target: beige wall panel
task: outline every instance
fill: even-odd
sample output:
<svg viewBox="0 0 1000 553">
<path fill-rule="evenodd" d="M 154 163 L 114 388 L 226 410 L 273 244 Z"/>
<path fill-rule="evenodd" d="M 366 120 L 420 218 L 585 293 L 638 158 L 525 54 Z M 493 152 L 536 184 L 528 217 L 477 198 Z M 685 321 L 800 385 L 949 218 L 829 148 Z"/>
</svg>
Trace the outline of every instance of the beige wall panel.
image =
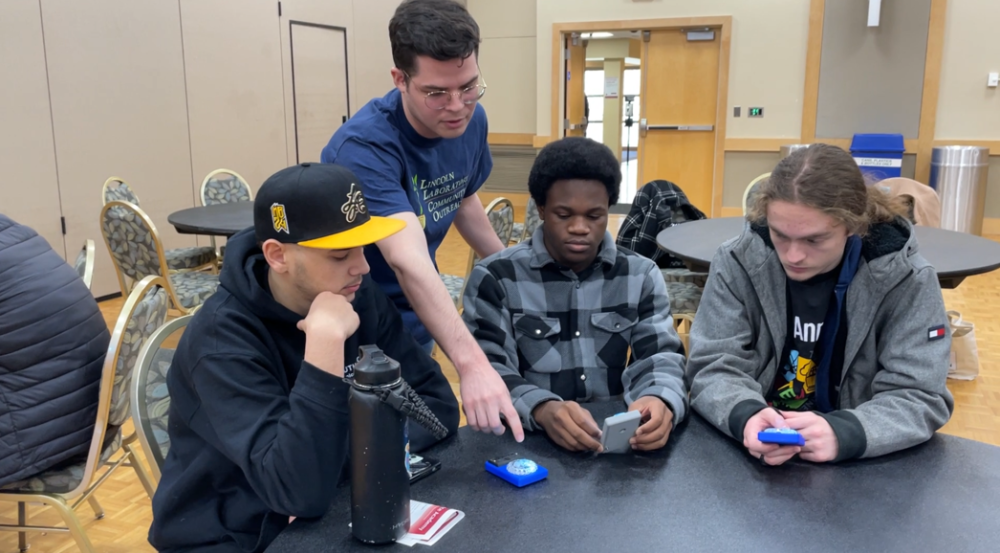
<svg viewBox="0 0 1000 553">
<path fill-rule="evenodd" d="M 986 88 L 988 72 L 1000 72 L 1000 39 L 997 35 L 997 29 L 1000 22 L 1000 3 L 996 0 L 948 0 L 937 117 L 936 122 L 936 138 L 942 139 L 991 140 L 1000 139 L 1000 88 Z"/>
<path fill-rule="evenodd" d="M 354 12 L 352 0 L 282 0 L 282 15 L 280 19 L 280 26 L 286 122 L 287 150 L 287 164 L 295 164 L 296 160 L 293 95 L 291 70 L 290 21 L 295 21 L 347 28 L 349 65 L 349 85 L 351 116 L 363 104 L 353 101 L 356 96 L 356 65 L 364 62 L 362 57 L 355 57 L 353 42 L 357 31 L 351 28 L 354 24 Z M 378 6 L 393 0 L 372 0 L 371 5 Z M 387 31 L 383 31 L 383 35 L 388 42 Z M 316 151 L 314 157 L 318 160 L 320 152 Z"/>
<path fill-rule="evenodd" d="M 320 162 L 320 153 L 348 114 L 348 99 L 347 95 L 345 34 L 344 30 L 295 24 L 291 34 L 294 87 L 295 144 L 298 162 Z"/>
<path fill-rule="evenodd" d="M 197 205 L 201 204 L 200 188 L 204 177 L 214 169 L 227 168 L 241 173 L 255 192 L 266 178 L 286 165 L 285 120 L 278 13 L 273 0 L 251 0 L 235 4 L 229 0 L 180 0 L 191 141 L 194 191 Z"/>
<path fill-rule="evenodd" d="M 466 5 L 470 13 L 476 20 L 480 28 L 481 37 L 485 39 L 493 38 L 532 37 L 536 36 L 536 0 L 469 0 Z"/>
<path fill-rule="evenodd" d="M 111 175 L 122 177 L 135 189 L 143 208 L 155 222 L 166 249 L 196 244 L 193 235 L 178 235 L 166 221 L 171 212 L 195 205 L 185 95 L 179 7 L 177 2 L 134 2 L 126 0 L 44 0 L 42 8 L 51 92 L 55 142 L 63 209 L 68 223 L 67 244 L 77 244 L 90 237 L 99 243 L 93 287 L 96 296 L 118 292 L 118 284 L 100 232 L 101 185 Z"/>
<path fill-rule="evenodd" d="M 723 201 L 723 207 L 739 207 L 742 201 L 742 196 L 746 186 L 755 178 L 764 173 L 771 172 L 780 160 L 778 152 L 734 152 L 725 153 L 725 171 Z M 901 172 L 903 177 L 914 178 L 915 160 L 916 155 L 904 154 Z M 996 212 L 1000 217 L 1000 177 L 996 177 L 997 191 Z M 990 161 L 1000 159 L 993 157 Z"/>
<path fill-rule="evenodd" d="M 18 222 L 33 228 L 61 255 L 66 256 L 60 222 L 60 207 L 41 22 L 38 0 L 6 0 L 0 3 L 0 116 L 0 167 L 4 171 L 0 185 L 0 212 Z M 69 248 L 73 259 L 83 241 L 79 244 L 71 243 Z"/>
<path fill-rule="evenodd" d="M 725 168 L 723 198 L 723 206 L 740 208 L 745 188 L 750 182 L 761 174 L 771 172 L 780 160 L 779 154 L 775 152 L 726 152 L 725 157 Z"/>
<path fill-rule="evenodd" d="M 537 135 L 551 135 L 551 105 L 552 26 L 553 22 L 612 20 L 731 15 L 733 19 L 730 76 L 728 98 L 729 107 L 739 105 L 765 107 L 765 117 L 757 119 L 732 118 L 732 110 L 728 108 L 727 137 L 777 137 L 798 136 L 800 132 L 809 10 L 809 2 L 804 0 L 698 0 L 663 0 L 656 2 L 634 2 L 598 0 L 537 0 L 537 60 L 536 125 Z"/>
<path fill-rule="evenodd" d="M 879 27 L 867 27 L 868 0 L 836 0 L 826 2 L 825 9 L 817 115 L 816 136 L 820 138 L 845 138 L 857 133 L 902 133 L 906 138 L 915 139 L 918 135 L 931 0 L 882 0 Z"/>
<path fill-rule="evenodd" d="M 535 38 L 504 38 L 484 39 L 480 49 L 480 67 L 488 88 L 481 102 L 486 110 L 489 121 L 489 132 L 494 133 L 535 133 L 535 94 L 536 88 L 535 71 L 526 69 L 533 68 L 535 61 L 533 54 L 535 47 Z"/>
<path fill-rule="evenodd" d="M 902 161 L 901 176 L 906 178 L 915 179 L 916 155 L 912 154 L 904 154 Z"/>
<path fill-rule="evenodd" d="M 353 43 L 353 48 L 349 47 L 349 58 L 353 69 L 352 76 L 356 83 L 351 101 L 352 114 L 362 107 L 373 98 L 384 96 L 393 86 L 390 72 L 393 65 L 388 32 L 388 24 L 400 0 L 353 0 L 354 26 L 348 30 L 349 46 Z"/>
</svg>

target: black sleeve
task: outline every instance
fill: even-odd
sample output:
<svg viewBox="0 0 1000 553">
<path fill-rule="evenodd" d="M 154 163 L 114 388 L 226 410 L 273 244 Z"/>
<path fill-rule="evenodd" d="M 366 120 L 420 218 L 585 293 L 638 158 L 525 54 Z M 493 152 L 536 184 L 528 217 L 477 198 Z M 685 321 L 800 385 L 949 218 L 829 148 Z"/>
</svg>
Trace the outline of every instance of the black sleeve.
<svg viewBox="0 0 1000 553">
<path fill-rule="evenodd" d="M 459 412 L 458 403 L 450 384 L 444 375 L 438 363 L 420 347 L 403 324 L 402 318 L 395 306 L 378 286 L 370 286 L 372 298 L 371 306 L 375 309 L 379 319 L 377 345 L 387 355 L 400 363 L 403 378 L 421 397 L 431 410 L 452 435 L 457 431 L 459 420 Z M 419 451 L 432 445 L 438 441 L 427 429 L 411 420 L 409 424 L 409 436 L 411 451 Z"/>
<path fill-rule="evenodd" d="M 255 492 L 271 510 L 290 516 L 316 517 L 326 513 L 347 457 L 349 420 L 347 405 L 348 386 L 342 379 L 323 371 L 304 361 L 290 394 L 267 367 L 265 361 L 253 356 L 217 355 L 202 357 L 191 372 L 191 379 L 197 391 L 208 427 L 194 429 L 240 468 Z"/>
</svg>

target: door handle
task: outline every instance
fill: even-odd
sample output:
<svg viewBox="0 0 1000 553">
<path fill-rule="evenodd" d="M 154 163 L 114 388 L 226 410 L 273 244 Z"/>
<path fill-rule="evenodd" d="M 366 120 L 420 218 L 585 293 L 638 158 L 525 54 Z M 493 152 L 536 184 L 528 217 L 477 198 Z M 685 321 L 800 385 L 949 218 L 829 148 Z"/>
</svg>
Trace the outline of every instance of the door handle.
<svg viewBox="0 0 1000 553">
<path fill-rule="evenodd" d="M 640 119 L 639 125 L 640 127 L 640 132 L 645 132 L 651 130 L 665 130 L 688 131 L 714 131 L 714 125 L 678 125 L 656 124 L 652 125 L 648 124 L 646 119 Z"/>
</svg>

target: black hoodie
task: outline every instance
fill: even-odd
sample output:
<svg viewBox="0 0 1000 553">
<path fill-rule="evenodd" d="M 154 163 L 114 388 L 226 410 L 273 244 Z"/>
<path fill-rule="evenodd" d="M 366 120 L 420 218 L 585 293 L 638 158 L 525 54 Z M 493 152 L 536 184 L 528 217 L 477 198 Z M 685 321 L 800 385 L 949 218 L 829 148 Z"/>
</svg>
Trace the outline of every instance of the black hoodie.
<svg viewBox="0 0 1000 553">
<path fill-rule="evenodd" d="M 295 327 L 301 317 L 275 301 L 268 287 L 266 263 L 251 228 L 229 239 L 219 289 L 193 317 L 180 340 L 166 381 L 171 399 L 169 423 L 170 448 L 153 502 L 154 519 L 148 541 L 161 552 L 261 552 L 287 526 L 289 516 L 310 518 L 322 516 L 337 493 L 349 493 L 349 487 L 336 488 L 347 468 L 349 420 L 347 383 L 303 361 L 306 335 Z M 360 345 L 375 344 L 401 364 L 403 376 L 452 434 L 457 430 L 459 415 L 456 398 L 436 362 L 423 352 L 404 327 L 399 312 L 367 275 L 352 302 L 361 326 L 345 343 L 346 375 L 357 358 Z M 418 451 L 436 442 L 428 430 L 410 423 L 410 450 Z"/>
</svg>

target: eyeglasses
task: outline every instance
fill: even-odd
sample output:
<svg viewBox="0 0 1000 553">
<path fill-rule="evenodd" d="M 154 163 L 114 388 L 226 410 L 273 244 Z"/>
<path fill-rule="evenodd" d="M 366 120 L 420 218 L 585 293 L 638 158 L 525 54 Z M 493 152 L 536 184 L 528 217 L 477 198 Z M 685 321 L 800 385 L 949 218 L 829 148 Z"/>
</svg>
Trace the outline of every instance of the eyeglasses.
<svg viewBox="0 0 1000 553">
<path fill-rule="evenodd" d="M 435 110 L 443 110 L 449 105 L 453 96 L 457 95 L 462 103 L 466 105 L 470 105 L 475 104 L 478 100 L 484 96 L 487 86 L 484 79 L 480 73 L 478 84 L 472 85 L 456 92 L 439 90 L 425 93 L 425 105 L 429 108 Z M 405 72 L 402 73 L 411 81 L 413 79 Z"/>
</svg>

